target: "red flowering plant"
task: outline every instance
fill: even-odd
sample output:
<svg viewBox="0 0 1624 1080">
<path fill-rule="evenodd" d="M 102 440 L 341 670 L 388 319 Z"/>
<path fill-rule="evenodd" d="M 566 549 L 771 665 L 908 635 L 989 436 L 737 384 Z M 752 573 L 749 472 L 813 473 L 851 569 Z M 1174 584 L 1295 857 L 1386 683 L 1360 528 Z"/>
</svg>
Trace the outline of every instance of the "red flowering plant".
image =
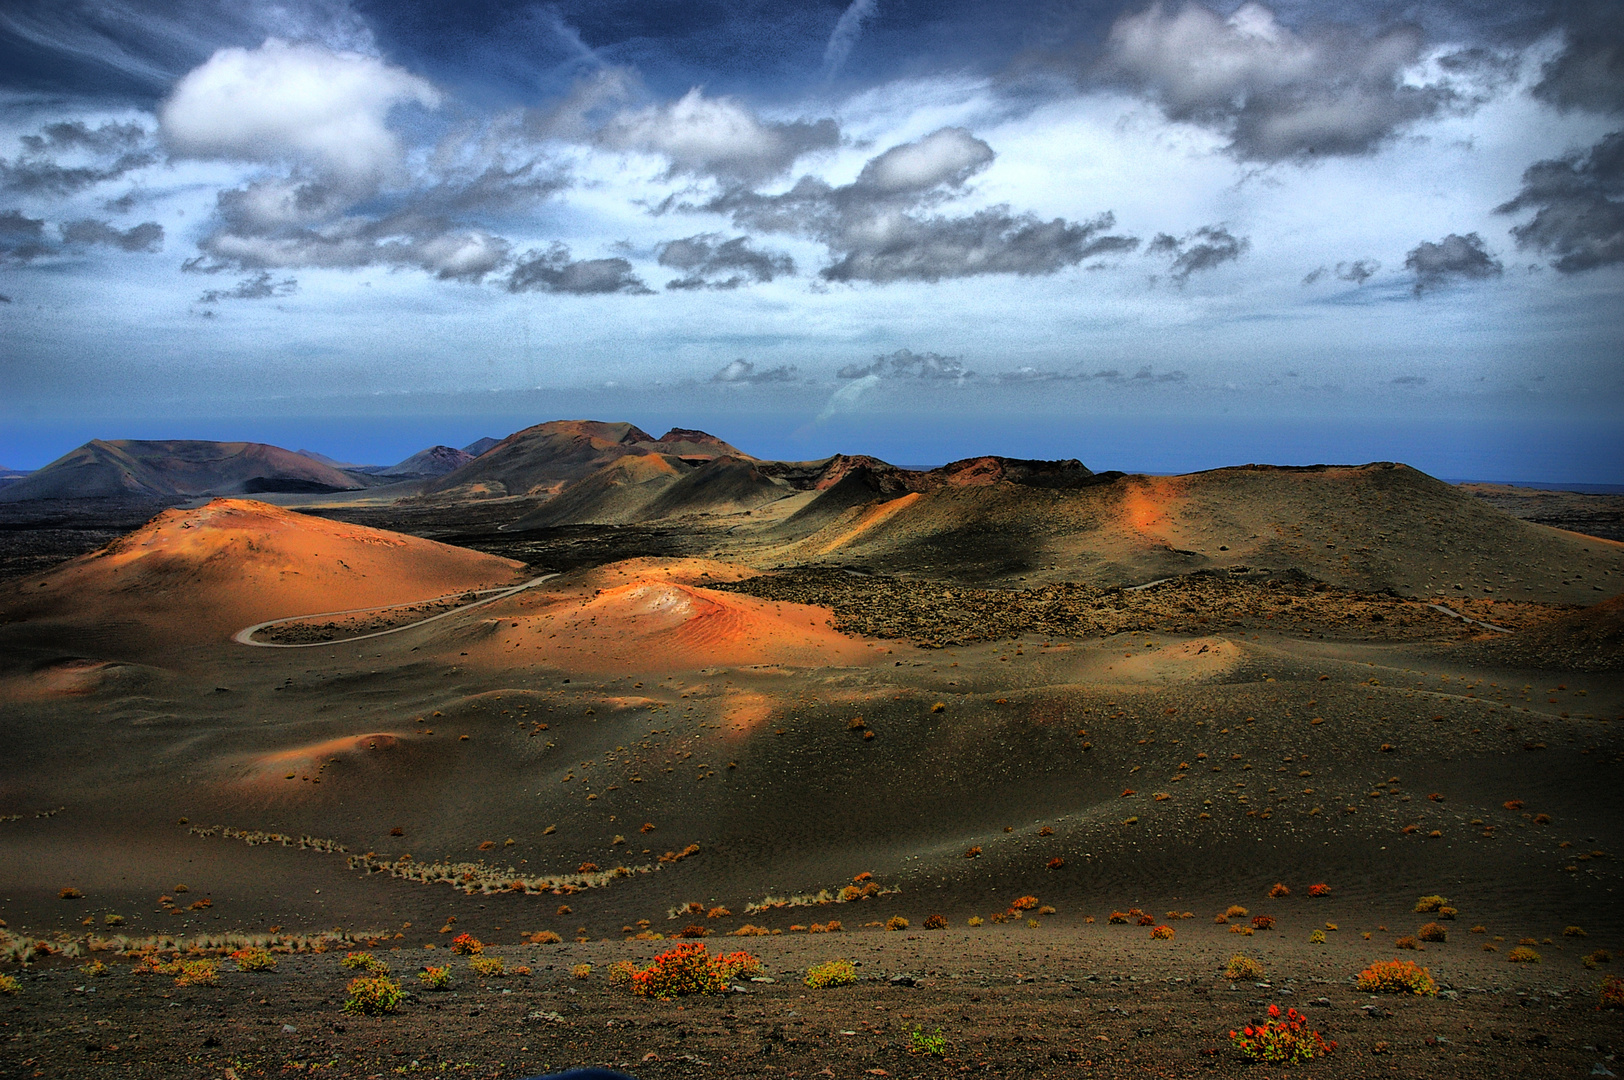
<svg viewBox="0 0 1624 1080">
<path fill-rule="evenodd" d="M 1260 1062 L 1303 1063 L 1328 1054 L 1336 1048 L 1336 1042 L 1324 1040 L 1320 1033 L 1309 1028 L 1307 1018 L 1292 1008 L 1283 1013 L 1277 1005 L 1269 1005 L 1269 1019 L 1260 1025 L 1248 1026 L 1238 1032 L 1232 1030 L 1229 1035 L 1232 1046 L 1246 1058 Z"/>
<path fill-rule="evenodd" d="M 725 992 L 730 981 L 741 974 L 754 974 L 760 971 L 759 960 L 747 952 L 739 951 L 712 957 L 701 942 L 687 942 L 656 956 L 648 968 L 631 973 L 627 981 L 633 993 L 667 1000 L 680 995 Z"/>
</svg>

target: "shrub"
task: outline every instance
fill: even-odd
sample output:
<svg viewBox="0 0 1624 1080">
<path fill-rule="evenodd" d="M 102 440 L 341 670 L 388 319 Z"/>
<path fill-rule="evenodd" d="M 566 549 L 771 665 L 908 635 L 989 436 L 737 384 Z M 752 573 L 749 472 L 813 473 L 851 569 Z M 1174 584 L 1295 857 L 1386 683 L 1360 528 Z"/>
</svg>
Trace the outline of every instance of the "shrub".
<svg viewBox="0 0 1624 1080">
<path fill-rule="evenodd" d="M 1270 1018 L 1261 1025 L 1245 1027 L 1241 1032 L 1230 1031 L 1231 1045 L 1245 1057 L 1256 1062 L 1302 1063 L 1330 1053 L 1336 1046 L 1308 1027 L 1307 1018 L 1292 1008 L 1283 1014 L 1277 1005 L 1269 1005 Z"/>
<path fill-rule="evenodd" d="M 1049 859 L 1046 865 L 1049 870 L 1057 870 L 1065 867 L 1065 860 L 1059 856 Z"/>
<path fill-rule="evenodd" d="M 847 885 L 840 890 L 839 899 L 842 902 L 853 902 L 862 898 L 862 890 L 855 885 Z"/>
<path fill-rule="evenodd" d="M 1412 936 L 1402 936 L 1395 941 L 1395 948 L 1401 950 L 1409 950 L 1413 951 L 1418 950 L 1420 946 L 1416 938 Z"/>
<path fill-rule="evenodd" d="M 593 967 L 590 963 L 579 963 L 571 967 L 571 976 L 578 980 L 584 981 L 590 978 Z"/>
<path fill-rule="evenodd" d="M 1538 952 L 1531 948 L 1524 946 L 1519 946 L 1511 950 L 1507 957 L 1509 963 L 1541 963 L 1541 958 Z"/>
<path fill-rule="evenodd" d="M 79 970 L 87 977 L 92 978 L 104 976 L 110 970 L 106 964 L 99 960 L 95 960 L 90 963 L 79 967 Z"/>
<path fill-rule="evenodd" d="M 1258 915 L 1251 918 L 1251 927 L 1256 930 L 1273 930 L 1275 921 L 1272 916 L 1264 915 Z"/>
<path fill-rule="evenodd" d="M 719 906 L 709 909 L 706 913 L 706 918 L 720 918 L 731 917 L 733 913 L 729 909 L 724 906 Z"/>
<path fill-rule="evenodd" d="M 111 927 L 122 926 L 125 922 L 124 916 L 117 914 L 106 914 L 104 917 L 104 925 Z"/>
<path fill-rule="evenodd" d="M 346 988 L 347 996 L 343 1006 L 343 1011 L 350 1014 L 367 1015 L 382 1015 L 396 1013 L 404 996 L 398 983 L 386 976 L 362 976 L 351 980 Z"/>
<path fill-rule="evenodd" d="M 482 977 L 502 977 L 506 975 L 506 970 L 504 962 L 500 957 L 472 956 L 469 961 L 470 969 Z"/>
<path fill-rule="evenodd" d="M 1617 975 L 1609 975 L 1603 980 L 1599 989 L 1600 1007 L 1605 1008 L 1624 1008 L 1624 979 Z"/>
<path fill-rule="evenodd" d="M 922 1028 L 916 1026 L 909 1034 L 908 1052 L 912 1054 L 939 1057 L 945 1056 L 947 1051 L 947 1041 L 939 1027 L 934 1034 L 926 1034 Z"/>
<path fill-rule="evenodd" d="M 1009 910 L 1012 912 L 1021 912 L 1036 909 L 1039 905 L 1039 900 L 1034 896 L 1022 896 L 1011 902 Z"/>
<path fill-rule="evenodd" d="M 728 981 L 738 973 L 759 970 L 759 961 L 748 953 L 738 952 L 712 957 L 701 942 L 687 942 L 656 956 L 650 966 L 632 974 L 629 984 L 634 993 L 666 1000 L 679 995 L 701 993 L 717 993 L 726 991 Z"/>
<path fill-rule="evenodd" d="M 461 955 L 470 956 L 476 955 L 482 952 L 484 946 L 480 940 L 467 933 L 463 933 L 454 938 L 450 947 L 453 952 Z"/>
<path fill-rule="evenodd" d="M 1413 994 L 1419 996 L 1436 996 L 1437 988 L 1428 970 L 1411 961 L 1395 959 L 1391 961 L 1377 961 L 1359 973 L 1356 982 L 1357 988 L 1363 992 L 1378 993 Z"/>
<path fill-rule="evenodd" d="M 1138 925 L 1143 926 L 1153 926 L 1156 922 L 1155 918 L 1147 913 L 1139 912 L 1136 919 Z"/>
<path fill-rule="evenodd" d="M 1323 944 L 1327 941 L 1324 930 L 1316 930 L 1311 933 L 1309 941 L 1312 944 Z"/>
<path fill-rule="evenodd" d="M 528 941 L 533 944 L 558 944 L 562 942 L 561 936 L 554 932 L 547 930 L 542 930 L 534 933 L 528 937 Z"/>
<path fill-rule="evenodd" d="M 1316 898 L 1330 896 L 1332 891 L 1329 885 L 1321 883 L 1310 886 L 1308 892 L 1308 896 Z"/>
<path fill-rule="evenodd" d="M 1416 936 L 1422 942 L 1445 942 L 1447 938 L 1447 929 L 1437 922 L 1428 922 L 1419 929 Z"/>
<path fill-rule="evenodd" d="M 1485 934 L 1488 932 L 1486 927 L 1481 925 L 1477 925 L 1470 928 L 1469 932 L 1473 934 Z"/>
<path fill-rule="evenodd" d="M 711 935 L 710 929 L 697 924 L 690 924 L 671 936 L 678 938 L 693 939 L 707 937 Z"/>
<path fill-rule="evenodd" d="M 378 962 L 371 953 L 351 951 L 340 961 L 341 966 L 348 969 L 373 971 L 373 966 Z M 383 974 L 388 972 L 386 964 L 382 972 L 373 972 L 377 974 Z"/>
<path fill-rule="evenodd" d="M 62 888 L 59 892 L 59 898 L 65 900 L 83 899 L 84 895 L 79 889 L 70 886 Z"/>
<path fill-rule="evenodd" d="M 1438 895 L 1427 895 L 1419 898 L 1414 908 L 1414 913 L 1436 913 L 1449 904 L 1447 899 Z"/>
<path fill-rule="evenodd" d="M 947 921 L 945 917 L 939 914 L 932 914 L 926 918 L 923 924 L 924 929 L 931 930 L 945 929 L 947 925 Z"/>
<path fill-rule="evenodd" d="M 14 977 L 8 974 L 0 973 L 0 994 L 13 995 L 20 993 L 20 985 Z"/>
<path fill-rule="evenodd" d="M 1239 905 L 1231 905 L 1224 913 L 1227 918 L 1243 918 L 1249 915 L 1248 909 Z"/>
<path fill-rule="evenodd" d="M 843 931 L 843 924 L 838 920 L 831 920 L 824 924 L 813 924 L 808 927 L 808 933 L 830 933 Z"/>
<path fill-rule="evenodd" d="M 1228 926 L 1230 934 L 1238 934 L 1246 936 L 1252 936 L 1256 933 L 1252 927 L 1236 924 Z"/>
<path fill-rule="evenodd" d="M 1114 911 L 1109 914 L 1108 919 L 1108 924 L 1127 924 L 1129 921 L 1129 916 L 1126 912 Z"/>
<path fill-rule="evenodd" d="M 1277 883 L 1268 891 L 1268 897 L 1272 899 L 1284 898 L 1291 895 L 1291 891 L 1284 883 Z"/>
<path fill-rule="evenodd" d="M 267 950 L 260 948 L 249 947 L 236 950 L 230 954 L 231 958 L 242 972 L 272 970 L 278 965 L 275 957 Z"/>
<path fill-rule="evenodd" d="M 1588 969 L 1594 969 L 1603 964 L 1611 963 L 1612 955 L 1608 950 L 1602 949 L 1591 953 L 1582 958 L 1583 965 Z"/>
<path fill-rule="evenodd" d="M 218 974 L 216 962 L 210 959 L 177 960 L 178 968 L 175 980 L 176 986 L 187 986 L 196 985 L 213 986 L 218 985 Z"/>
<path fill-rule="evenodd" d="M 613 986 L 624 988 L 628 988 L 638 969 L 630 960 L 620 960 L 611 964 L 608 970 L 608 981 Z"/>
<path fill-rule="evenodd" d="M 984 920 L 979 916 L 970 916 L 966 924 L 972 927 L 979 927 L 984 925 Z"/>
<path fill-rule="evenodd" d="M 1150 932 L 1150 938 L 1156 940 L 1170 940 L 1174 938 L 1175 934 L 1173 928 L 1168 925 L 1157 925 Z"/>
<path fill-rule="evenodd" d="M 1057 911 L 1054 907 L 1047 905 L 1042 905 L 1036 910 L 1036 914 L 1040 916 L 1044 916 L 1053 914 Z"/>
<path fill-rule="evenodd" d="M 807 986 L 816 989 L 850 984 L 856 982 L 857 978 L 854 966 L 849 960 L 835 959 L 808 969 L 804 981 Z"/>
<path fill-rule="evenodd" d="M 729 932 L 727 936 L 737 936 L 741 937 L 754 936 L 765 936 L 771 933 L 769 929 L 763 926 L 747 923 L 733 931 Z"/>
<path fill-rule="evenodd" d="M 898 931 L 907 930 L 910 925 L 909 921 L 904 917 L 897 915 L 888 919 L 885 925 L 888 931 Z"/>
<path fill-rule="evenodd" d="M 1232 980 L 1253 981 L 1261 981 L 1264 977 L 1264 969 L 1260 961 L 1242 954 L 1235 954 L 1230 959 L 1224 970 L 1225 977 Z"/>
<path fill-rule="evenodd" d="M 1566 926 L 1563 931 L 1563 937 L 1583 938 L 1588 936 L 1586 932 L 1580 927 L 1576 926 Z"/>
<path fill-rule="evenodd" d="M 982 848 L 979 846 L 972 846 L 965 851 L 963 857 L 969 859 L 979 857 L 982 853 Z"/>
<path fill-rule="evenodd" d="M 440 966 L 426 965 L 418 973 L 418 980 L 424 984 L 426 989 L 433 991 L 441 991 L 448 988 L 452 969 L 450 964 Z"/>
</svg>

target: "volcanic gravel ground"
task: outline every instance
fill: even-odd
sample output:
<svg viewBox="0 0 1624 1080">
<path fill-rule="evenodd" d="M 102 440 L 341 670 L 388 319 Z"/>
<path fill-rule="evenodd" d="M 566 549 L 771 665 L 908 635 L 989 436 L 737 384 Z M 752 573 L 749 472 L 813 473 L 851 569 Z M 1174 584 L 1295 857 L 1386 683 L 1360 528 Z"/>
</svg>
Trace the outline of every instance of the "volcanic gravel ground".
<svg viewBox="0 0 1624 1080">
<path fill-rule="evenodd" d="M 1175 942 L 1151 942 L 1140 927 L 1010 928 L 755 938 L 737 942 L 760 956 L 769 982 L 742 982 L 743 991 L 662 1002 L 609 986 L 605 966 L 619 958 L 645 964 L 662 945 L 630 942 L 505 947 L 500 953 L 510 967 L 529 965 L 534 975 L 481 979 L 448 951 L 376 950 L 411 994 L 398 1014 L 382 1017 L 350 1016 L 340 1010 L 349 978 L 337 954 L 282 956 L 272 972 L 244 973 L 222 958 L 218 987 L 177 987 L 169 976 L 134 974 L 130 959 L 108 955 L 108 974 L 92 979 L 60 957 L 21 974 L 21 991 L 0 1007 L 0 1076 L 36 1078 L 75 1077 L 518 1077 L 583 1063 L 618 1067 L 641 1077 L 1223 1076 L 1284 1075 L 1284 1068 L 1247 1064 L 1228 1044 L 1228 1031 L 1265 1019 L 1268 1004 L 1300 1008 L 1337 1048 L 1303 1071 L 1318 1077 L 1572 1077 L 1612 1061 L 1621 1035 L 1621 1015 L 1595 1008 L 1597 976 L 1573 963 L 1515 966 L 1453 941 L 1422 954 L 1444 989 L 1436 999 L 1358 993 L 1350 975 L 1388 952 L 1346 931 L 1324 946 L 1246 938 L 1239 948 L 1216 927 L 1180 923 Z M 800 981 L 806 967 L 836 956 L 856 961 L 860 982 L 814 991 Z M 1236 948 L 1264 959 L 1269 981 L 1233 983 L 1219 971 Z M 414 975 L 423 962 L 452 963 L 454 979 L 446 992 L 423 991 Z M 946 1040 L 941 1058 L 908 1051 L 914 1030 Z M 594 965 L 586 979 L 571 974 L 582 963 Z"/>
<path fill-rule="evenodd" d="M 871 637 L 905 639 L 930 648 L 1025 635 L 1085 637 L 1131 632 L 1202 634 L 1233 628 L 1320 637 L 1384 641 L 1416 641 L 1471 637 L 1485 628 L 1445 615 L 1426 602 L 1332 587 L 1297 574 L 1274 578 L 1266 572 L 1202 571 L 1139 589 L 1106 589 L 1069 582 L 1021 590 L 971 588 L 839 570 L 800 569 L 712 587 L 775 600 L 826 606 L 836 612 L 835 628 Z M 1469 616 L 1512 629 L 1545 621 L 1572 609 L 1550 605 L 1480 600 L 1446 602 Z"/>
</svg>

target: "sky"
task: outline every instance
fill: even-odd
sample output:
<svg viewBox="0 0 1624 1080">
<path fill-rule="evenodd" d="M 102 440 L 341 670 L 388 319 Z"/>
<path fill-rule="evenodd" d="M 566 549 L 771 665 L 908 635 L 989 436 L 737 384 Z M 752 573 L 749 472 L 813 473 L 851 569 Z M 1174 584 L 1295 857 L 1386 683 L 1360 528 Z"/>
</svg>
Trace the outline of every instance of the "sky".
<svg viewBox="0 0 1624 1080">
<path fill-rule="evenodd" d="M 376 464 L 566 416 L 707 429 L 760 457 L 811 459 L 848 451 L 920 466 L 980 453 L 1079 458 L 1092 468 L 1176 472 L 1234 464 L 1402 460 L 1449 479 L 1624 483 L 1624 7 L 1611 0 L 1189 4 L 1067 0 L 723 0 L 551 3 L 299 0 L 9 0 L 0 10 L 0 465 L 35 469 L 89 438 L 250 438 Z"/>
</svg>

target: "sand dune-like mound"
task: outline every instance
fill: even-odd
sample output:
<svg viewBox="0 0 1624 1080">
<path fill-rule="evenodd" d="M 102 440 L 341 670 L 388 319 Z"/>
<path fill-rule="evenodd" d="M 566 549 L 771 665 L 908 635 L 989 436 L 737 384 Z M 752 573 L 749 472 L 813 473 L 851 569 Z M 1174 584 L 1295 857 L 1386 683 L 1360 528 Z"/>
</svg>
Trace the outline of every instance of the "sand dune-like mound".
<svg viewBox="0 0 1624 1080">
<path fill-rule="evenodd" d="M 762 600 L 657 578 L 636 578 L 620 585 L 584 590 L 567 597 L 528 596 L 518 608 L 520 615 L 490 620 L 481 629 L 463 628 L 446 631 L 469 656 L 469 663 L 544 663 L 570 671 L 639 673 L 772 664 L 793 667 L 860 664 L 877 656 L 875 647 L 831 629 L 826 609 Z"/>
<path fill-rule="evenodd" d="M 156 674 L 152 669 L 139 665 L 85 657 L 71 657 L 52 661 L 29 671 L 12 674 L 0 679 L 0 701 L 38 701 L 136 692 L 151 682 Z"/>
<path fill-rule="evenodd" d="M 657 439 L 632 424 L 583 421 L 551 421 L 515 433 L 464 466 L 426 485 L 425 494 L 442 498 L 525 496 L 548 497 L 621 457 L 633 455 L 667 455 L 699 462 L 726 455 L 747 460 L 748 456 L 719 439 L 702 432 L 676 428 Z"/>
<path fill-rule="evenodd" d="M 0 489 L 0 502 L 45 499 L 114 498 L 172 501 L 204 495 L 247 494 L 266 492 L 331 492 L 364 487 L 355 477 L 309 457 L 266 444 L 185 440 L 92 440 L 27 477 Z"/>
<path fill-rule="evenodd" d="M 997 481 L 981 484 L 943 484 L 932 490 L 859 503 L 861 493 L 832 486 L 849 505 L 810 534 L 796 532 L 794 516 L 778 528 L 766 554 L 776 559 L 866 562 L 889 569 L 916 569 L 988 577 L 1036 577 L 1124 586 L 1204 568 L 1250 567 L 1300 571 L 1322 581 L 1368 591 L 1390 589 L 1408 595 L 1470 596 L 1585 603 L 1594 602 L 1593 585 L 1624 575 L 1624 546 L 1524 522 L 1403 464 L 1378 463 L 1364 466 L 1292 468 L 1249 466 L 1174 477 L 1125 476 L 1068 488 Z M 818 515 L 816 500 L 795 517 Z"/>
<path fill-rule="evenodd" d="M 518 580 L 523 564 L 414 537 L 302 515 L 254 501 L 217 499 L 199 509 L 166 511 L 138 530 L 93 553 L 67 562 L 47 573 L 15 583 L 0 606 L 0 616 L 11 622 L 56 622 L 88 627 L 111 623 L 140 627 L 140 635 L 152 647 L 224 639 L 243 626 L 269 619 L 412 602 L 466 590 L 511 584 Z"/>
<path fill-rule="evenodd" d="M 380 773 L 398 772 L 407 767 L 416 756 L 414 744 L 417 737 L 388 732 L 373 732 L 352 736 L 343 736 L 247 756 L 222 763 L 231 784 L 297 797 L 309 797 L 311 784 L 371 781 L 379 778 Z"/>
</svg>

